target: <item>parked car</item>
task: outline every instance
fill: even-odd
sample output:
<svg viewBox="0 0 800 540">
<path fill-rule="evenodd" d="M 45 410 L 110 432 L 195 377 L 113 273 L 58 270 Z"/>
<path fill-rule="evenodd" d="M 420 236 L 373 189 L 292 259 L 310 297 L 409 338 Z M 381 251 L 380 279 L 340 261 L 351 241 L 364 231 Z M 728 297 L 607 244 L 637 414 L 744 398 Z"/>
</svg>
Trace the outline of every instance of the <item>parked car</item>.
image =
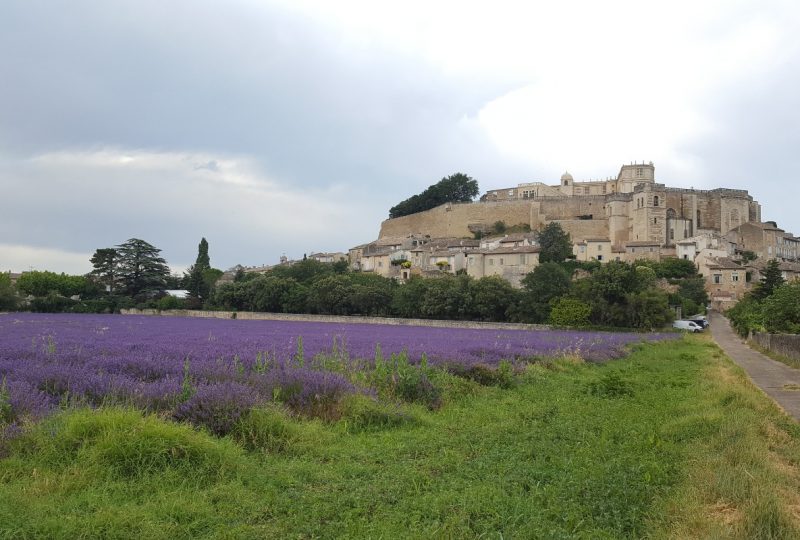
<svg viewBox="0 0 800 540">
<path fill-rule="evenodd" d="M 690 317 L 686 320 L 692 321 L 700 325 L 704 328 L 708 328 L 709 324 L 707 317 L 704 315 L 697 315 Z"/>
<path fill-rule="evenodd" d="M 695 333 L 698 332 L 702 332 L 704 328 L 698 323 L 694 321 L 690 320 L 678 320 L 673 322 L 673 328 L 688 331 Z"/>
</svg>

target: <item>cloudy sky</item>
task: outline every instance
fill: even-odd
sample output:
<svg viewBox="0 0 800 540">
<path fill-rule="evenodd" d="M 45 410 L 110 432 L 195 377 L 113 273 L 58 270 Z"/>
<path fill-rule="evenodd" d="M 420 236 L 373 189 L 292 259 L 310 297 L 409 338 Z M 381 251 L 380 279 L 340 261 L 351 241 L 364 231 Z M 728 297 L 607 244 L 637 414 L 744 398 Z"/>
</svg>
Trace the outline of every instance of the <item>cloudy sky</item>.
<svg viewBox="0 0 800 540">
<path fill-rule="evenodd" d="M 762 205 L 763 216 L 800 235 L 800 5 L 796 1 L 538 2 L 235 0 L 216 2 L 197 0 L 2 0 L 0 14 L 0 271 L 34 269 L 86 273 L 93 250 L 137 237 L 154 244 L 176 271 L 193 263 L 201 236 L 209 240 L 212 266 L 274 264 L 283 253 L 293 259 L 314 251 L 340 251 L 375 238 L 391 206 L 455 171 L 477 178 L 482 191 L 529 181 L 555 182 L 566 169 L 578 180 L 613 177 L 624 162 L 654 161 L 657 181 L 678 187 L 747 189 Z"/>
</svg>

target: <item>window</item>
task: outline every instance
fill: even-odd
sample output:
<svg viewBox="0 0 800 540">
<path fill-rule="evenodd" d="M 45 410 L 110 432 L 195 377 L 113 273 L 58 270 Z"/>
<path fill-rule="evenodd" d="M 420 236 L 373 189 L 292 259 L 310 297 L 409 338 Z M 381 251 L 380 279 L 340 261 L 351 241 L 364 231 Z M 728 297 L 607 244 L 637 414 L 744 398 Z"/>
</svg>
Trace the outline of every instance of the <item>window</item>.
<svg viewBox="0 0 800 540">
<path fill-rule="evenodd" d="M 637 168 L 636 171 L 636 177 L 639 178 L 643 177 L 643 168 Z"/>
<path fill-rule="evenodd" d="M 580 249 L 580 253 L 584 253 L 586 249 L 586 246 L 582 245 L 581 244 L 579 251 Z"/>
<path fill-rule="evenodd" d="M 670 228 L 669 233 L 669 237 L 672 241 L 674 238 L 674 229 L 672 228 Z"/>
<path fill-rule="evenodd" d="M 499 263 L 501 265 L 505 264 L 504 263 L 504 259 L 502 258 L 500 258 Z"/>
<path fill-rule="evenodd" d="M 731 281 L 734 282 L 738 282 L 739 280 L 739 278 L 738 273 L 732 273 L 731 276 Z"/>
<path fill-rule="evenodd" d="M 597 261 L 601 261 L 603 260 L 603 256 L 602 255 L 598 255 L 597 257 Z"/>
<path fill-rule="evenodd" d="M 474 265 L 474 257 L 469 257 L 468 263 L 470 267 Z"/>
<path fill-rule="evenodd" d="M 378 261 L 378 267 L 382 267 L 382 261 Z"/>
<path fill-rule="evenodd" d="M 489 266 L 493 266 L 494 264 L 494 260 L 493 258 L 489 258 L 489 262 L 488 260 Z"/>
<path fill-rule="evenodd" d="M 597 251 L 602 251 L 602 246 L 603 248 L 602 244 L 598 244 L 597 249 Z"/>
<path fill-rule="evenodd" d="M 658 196 L 654 196 L 654 206 L 659 206 L 659 198 Z"/>
<path fill-rule="evenodd" d="M 722 283 L 722 275 L 720 274 L 714 274 L 713 277 L 713 281 L 715 284 L 719 284 Z"/>
<path fill-rule="evenodd" d="M 520 257 L 520 263 L 521 265 L 525 265 L 526 263 L 526 256 L 525 254 L 521 254 Z"/>
<path fill-rule="evenodd" d="M 657 218 L 654 217 L 653 219 L 653 223 L 654 225 L 657 224 Z"/>
</svg>

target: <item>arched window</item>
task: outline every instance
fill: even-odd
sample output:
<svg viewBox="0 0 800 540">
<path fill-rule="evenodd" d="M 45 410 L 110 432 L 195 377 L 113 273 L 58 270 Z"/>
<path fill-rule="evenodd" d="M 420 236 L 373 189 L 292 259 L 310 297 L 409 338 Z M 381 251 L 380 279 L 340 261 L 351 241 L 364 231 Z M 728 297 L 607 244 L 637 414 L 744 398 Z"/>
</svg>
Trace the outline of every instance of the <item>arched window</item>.
<svg viewBox="0 0 800 540">
<path fill-rule="evenodd" d="M 654 206 L 659 206 L 659 198 L 658 196 L 654 196 Z"/>
<path fill-rule="evenodd" d="M 675 219 L 676 217 L 676 211 L 672 208 L 668 208 L 666 212 L 666 215 L 667 219 Z"/>
</svg>

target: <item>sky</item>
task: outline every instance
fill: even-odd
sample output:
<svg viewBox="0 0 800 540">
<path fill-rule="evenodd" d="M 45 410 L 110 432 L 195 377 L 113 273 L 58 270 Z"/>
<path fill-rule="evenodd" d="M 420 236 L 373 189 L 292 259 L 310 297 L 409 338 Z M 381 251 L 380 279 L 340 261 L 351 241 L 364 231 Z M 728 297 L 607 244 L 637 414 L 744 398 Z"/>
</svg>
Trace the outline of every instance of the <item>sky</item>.
<svg viewBox="0 0 800 540">
<path fill-rule="evenodd" d="M 157 247 L 176 273 L 193 264 L 201 237 L 208 239 L 212 267 L 264 265 L 314 252 L 341 251 L 375 239 L 390 207 L 452 173 L 463 172 L 478 180 L 481 192 L 534 181 L 556 184 L 566 170 L 578 181 L 616 176 L 622 163 L 654 161 L 657 181 L 675 187 L 746 189 L 762 206 L 762 218 L 800 236 L 800 4 L 795 1 L 571 1 L 555 2 L 383 1 L 129 0 L 2 0 L 0 12 L 0 271 L 48 270 L 76 274 L 90 272 L 93 251 L 140 237 Z"/>
</svg>

